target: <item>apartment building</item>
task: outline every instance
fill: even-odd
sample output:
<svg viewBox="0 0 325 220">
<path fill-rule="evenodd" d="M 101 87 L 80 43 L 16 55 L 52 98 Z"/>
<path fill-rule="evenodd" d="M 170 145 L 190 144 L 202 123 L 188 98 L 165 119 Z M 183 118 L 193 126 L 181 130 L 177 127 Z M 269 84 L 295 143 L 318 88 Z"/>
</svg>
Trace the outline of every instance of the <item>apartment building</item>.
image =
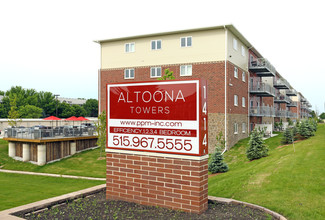
<svg viewBox="0 0 325 220">
<path fill-rule="evenodd" d="M 281 101 L 283 97 L 288 98 L 287 89 L 280 86 L 279 82 L 286 82 L 275 69 L 245 38 L 233 25 L 218 26 L 153 34 L 94 41 L 101 45 L 101 66 L 99 72 L 99 107 L 101 112 L 106 109 L 106 92 L 105 87 L 107 83 L 141 81 L 157 80 L 167 68 L 174 73 L 175 79 L 205 78 L 208 82 L 209 152 L 213 152 L 215 147 L 217 135 L 222 132 L 225 138 L 227 147 L 231 147 L 239 140 L 248 136 L 250 131 L 256 127 L 262 126 L 267 128 L 271 133 L 275 121 L 288 118 L 290 107 L 285 103 L 276 101 L 278 96 Z M 279 113 L 285 111 L 284 115 Z"/>
</svg>

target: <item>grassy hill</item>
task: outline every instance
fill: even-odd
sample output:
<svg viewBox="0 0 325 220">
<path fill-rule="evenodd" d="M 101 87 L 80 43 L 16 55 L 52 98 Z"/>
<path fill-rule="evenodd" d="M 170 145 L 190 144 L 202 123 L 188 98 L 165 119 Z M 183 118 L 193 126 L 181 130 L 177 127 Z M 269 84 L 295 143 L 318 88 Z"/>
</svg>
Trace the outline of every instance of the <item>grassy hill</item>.
<svg viewBox="0 0 325 220">
<path fill-rule="evenodd" d="M 325 219 L 325 134 L 325 124 L 319 125 L 315 136 L 303 141 L 294 144 L 281 147 L 281 143 L 282 134 L 265 141 L 270 146 L 269 156 L 261 159 L 249 162 L 245 154 L 248 139 L 241 140 L 228 152 L 224 155 L 230 169 L 227 173 L 217 175 L 209 178 L 209 195 L 221 197 L 231 198 L 260 205 L 268 208 L 282 214 L 290 219 Z"/>
</svg>

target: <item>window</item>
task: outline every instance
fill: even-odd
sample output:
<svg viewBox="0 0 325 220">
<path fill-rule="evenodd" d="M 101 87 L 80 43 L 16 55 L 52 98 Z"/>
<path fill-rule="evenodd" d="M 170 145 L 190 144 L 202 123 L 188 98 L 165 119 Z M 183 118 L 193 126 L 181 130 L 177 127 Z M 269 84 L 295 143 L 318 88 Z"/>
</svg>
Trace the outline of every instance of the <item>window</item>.
<svg viewBox="0 0 325 220">
<path fill-rule="evenodd" d="M 236 67 L 234 67 L 234 77 L 237 78 L 238 78 L 238 68 Z"/>
<path fill-rule="evenodd" d="M 152 67 L 150 73 L 150 77 L 153 78 L 157 77 L 161 77 L 161 67 Z"/>
<path fill-rule="evenodd" d="M 242 107 L 245 107 L 246 106 L 245 102 L 246 104 L 245 97 L 242 97 Z"/>
<path fill-rule="evenodd" d="M 238 134 L 238 123 L 234 123 L 234 134 Z"/>
<path fill-rule="evenodd" d="M 129 53 L 130 52 L 134 52 L 135 50 L 135 43 L 126 43 L 125 46 L 125 52 Z"/>
<path fill-rule="evenodd" d="M 191 47 L 192 45 L 192 37 L 182 37 L 181 40 L 181 47 Z"/>
<path fill-rule="evenodd" d="M 246 133 L 246 123 L 242 123 L 242 133 Z"/>
<path fill-rule="evenodd" d="M 161 40 L 152 40 L 151 43 L 151 49 L 154 50 L 160 50 L 161 48 L 162 43 Z"/>
<path fill-rule="evenodd" d="M 245 72 L 242 72 L 242 81 L 245 82 L 246 82 L 246 76 Z"/>
<path fill-rule="evenodd" d="M 238 96 L 236 95 L 234 95 L 234 105 L 237 106 L 238 106 Z"/>
<path fill-rule="evenodd" d="M 233 40 L 233 48 L 236 50 L 238 50 L 238 44 L 236 39 L 234 37 Z"/>
<path fill-rule="evenodd" d="M 134 69 L 125 69 L 124 74 L 124 79 L 134 79 Z"/>
<path fill-rule="evenodd" d="M 250 107 L 253 107 L 253 100 L 251 100 L 250 103 Z"/>
<path fill-rule="evenodd" d="M 245 47 L 243 46 L 241 46 L 241 52 L 242 56 L 246 57 L 245 56 L 246 52 L 245 50 Z"/>
<path fill-rule="evenodd" d="M 180 76 L 191 76 L 192 74 L 192 65 L 184 65 L 180 66 Z"/>
</svg>

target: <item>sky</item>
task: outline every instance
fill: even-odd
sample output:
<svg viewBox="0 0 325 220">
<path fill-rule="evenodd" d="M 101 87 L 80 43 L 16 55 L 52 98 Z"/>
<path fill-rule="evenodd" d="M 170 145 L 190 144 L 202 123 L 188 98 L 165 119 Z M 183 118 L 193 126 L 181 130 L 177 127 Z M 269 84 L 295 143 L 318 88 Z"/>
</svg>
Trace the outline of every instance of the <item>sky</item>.
<svg viewBox="0 0 325 220">
<path fill-rule="evenodd" d="M 325 12 L 325 0 L 311 0 L 307 1 L 295 0 L 203 0 L 199 1 L 185 0 L 166 0 L 160 1 L 136 0 L 58 0 L 54 1 L 44 0 L 0 0 L 0 90 L 5 91 L 14 86 L 21 86 L 27 89 L 32 88 L 38 91 L 49 91 L 62 97 L 77 98 L 98 98 L 98 71 L 100 67 L 100 47 L 94 40 L 106 39 L 195 28 L 233 24 L 256 49 L 275 66 L 277 70 L 295 89 L 303 94 L 312 105 L 312 109 L 320 113 L 325 111 Z"/>
</svg>

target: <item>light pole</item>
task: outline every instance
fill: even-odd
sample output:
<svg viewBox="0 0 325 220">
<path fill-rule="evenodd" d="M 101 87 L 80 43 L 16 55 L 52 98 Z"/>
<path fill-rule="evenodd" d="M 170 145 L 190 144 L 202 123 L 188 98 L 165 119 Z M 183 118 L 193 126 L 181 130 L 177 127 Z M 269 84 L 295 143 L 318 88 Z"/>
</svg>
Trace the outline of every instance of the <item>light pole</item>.
<svg viewBox="0 0 325 220">
<path fill-rule="evenodd" d="M 56 117 L 58 117 L 58 107 L 57 109 L 58 101 L 58 96 L 61 96 L 58 94 L 53 95 L 56 97 Z M 58 125 L 58 121 L 56 121 L 56 128 Z"/>
</svg>

